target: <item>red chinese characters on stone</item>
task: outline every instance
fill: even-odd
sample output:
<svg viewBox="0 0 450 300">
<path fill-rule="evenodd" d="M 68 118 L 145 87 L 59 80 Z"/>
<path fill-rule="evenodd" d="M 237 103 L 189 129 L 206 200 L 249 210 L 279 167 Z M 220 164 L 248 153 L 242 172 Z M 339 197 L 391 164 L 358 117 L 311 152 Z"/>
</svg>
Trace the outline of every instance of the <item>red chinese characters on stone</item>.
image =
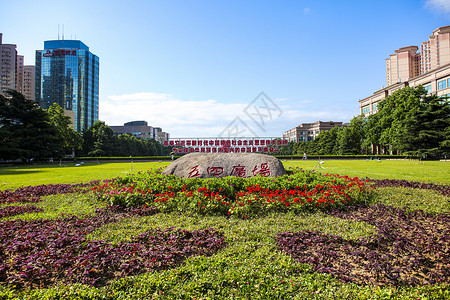
<svg viewBox="0 0 450 300">
<path fill-rule="evenodd" d="M 271 172 L 267 163 L 262 163 L 260 167 L 260 169 L 258 169 L 258 165 L 257 167 L 256 165 L 252 171 L 253 176 L 257 176 L 258 175 L 264 177 L 269 177 L 271 174 Z"/>
<path fill-rule="evenodd" d="M 223 174 L 223 167 L 208 167 L 207 169 L 207 173 L 210 175 L 219 177 L 219 176 Z"/>
<path fill-rule="evenodd" d="M 246 173 L 245 166 L 241 166 L 239 163 L 238 166 L 233 166 L 233 168 L 230 175 L 233 176 L 241 177 L 245 177 Z"/>
<path fill-rule="evenodd" d="M 197 165 L 196 167 L 195 165 L 189 173 L 189 174 L 188 178 L 192 178 L 200 176 L 200 173 L 198 169 L 199 166 Z"/>
</svg>

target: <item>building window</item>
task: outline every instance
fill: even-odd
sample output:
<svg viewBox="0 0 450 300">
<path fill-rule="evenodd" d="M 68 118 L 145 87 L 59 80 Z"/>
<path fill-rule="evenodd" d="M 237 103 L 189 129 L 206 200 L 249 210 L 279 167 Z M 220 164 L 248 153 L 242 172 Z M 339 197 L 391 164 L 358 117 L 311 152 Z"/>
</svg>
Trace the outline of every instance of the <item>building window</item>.
<svg viewBox="0 0 450 300">
<path fill-rule="evenodd" d="M 438 90 L 439 90 L 443 89 L 447 87 L 447 81 L 445 80 L 441 80 L 443 81 L 439 81 L 438 84 Z"/>
<path fill-rule="evenodd" d="M 431 84 L 430 84 L 426 86 L 424 86 L 424 87 L 427 92 L 427 94 L 431 93 Z"/>
<path fill-rule="evenodd" d="M 369 113 L 370 111 L 370 106 L 365 106 L 363 107 L 362 108 L 362 113 L 365 114 Z"/>
<path fill-rule="evenodd" d="M 374 111 L 378 109 L 378 102 L 374 103 L 372 105 L 372 110 Z"/>
</svg>

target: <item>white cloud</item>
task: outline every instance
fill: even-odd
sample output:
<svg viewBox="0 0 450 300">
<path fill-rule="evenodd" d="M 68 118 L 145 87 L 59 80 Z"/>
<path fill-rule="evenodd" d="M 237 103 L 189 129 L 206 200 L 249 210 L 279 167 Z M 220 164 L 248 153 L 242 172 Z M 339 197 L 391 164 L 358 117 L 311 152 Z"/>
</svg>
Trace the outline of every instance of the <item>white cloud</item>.
<svg viewBox="0 0 450 300">
<path fill-rule="evenodd" d="M 446 14 L 450 14 L 450 1 L 448 0 L 426 0 L 425 3 L 425 7 L 429 8 L 437 12 Z"/>
<path fill-rule="evenodd" d="M 109 96 L 100 101 L 100 119 L 110 126 L 121 125 L 126 122 L 138 120 L 143 120 L 148 122 L 150 126 L 160 127 L 165 131 L 170 133 L 171 137 L 218 137 L 238 116 L 258 137 L 274 137 L 281 136 L 283 132 L 296 126 L 300 123 L 331 120 L 338 121 L 343 121 L 351 119 L 347 112 L 340 112 L 332 109 L 328 111 L 318 110 L 311 101 L 298 101 L 294 103 L 286 99 L 275 99 L 283 104 L 280 108 L 283 112 L 280 117 L 275 117 L 271 120 L 266 120 L 263 128 L 254 124 L 252 120 L 243 112 L 249 103 L 223 103 L 213 100 L 184 101 L 167 94 L 146 92 L 122 95 Z M 304 104 L 311 104 L 309 108 Z"/>
<path fill-rule="evenodd" d="M 109 125 L 123 125 L 123 123 L 135 120 L 144 120 L 148 122 L 150 126 L 161 127 L 164 131 L 169 132 L 172 136 L 187 137 L 200 135 L 204 137 L 215 136 L 220 133 L 227 124 L 232 120 L 245 108 L 245 104 L 228 104 L 220 103 L 215 100 L 189 101 L 183 101 L 175 98 L 168 94 L 148 93 L 136 93 L 116 96 L 110 96 L 100 102 L 100 119 L 104 121 Z"/>
</svg>

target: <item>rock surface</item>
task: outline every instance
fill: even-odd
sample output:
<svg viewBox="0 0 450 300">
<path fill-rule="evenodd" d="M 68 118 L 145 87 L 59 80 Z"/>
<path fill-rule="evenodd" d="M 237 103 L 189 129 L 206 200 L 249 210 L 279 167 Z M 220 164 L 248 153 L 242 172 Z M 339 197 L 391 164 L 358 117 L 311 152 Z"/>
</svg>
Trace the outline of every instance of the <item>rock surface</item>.
<svg viewBox="0 0 450 300">
<path fill-rule="evenodd" d="M 284 167 L 278 159 L 269 155 L 253 153 L 192 153 L 183 156 L 171 163 L 163 172 L 163 174 L 170 175 L 175 175 L 184 178 L 207 178 L 233 176 L 244 177 L 253 177 L 257 176 L 270 177 L 274 177 L 281 176 L 286 174 Z"/>
</svg>

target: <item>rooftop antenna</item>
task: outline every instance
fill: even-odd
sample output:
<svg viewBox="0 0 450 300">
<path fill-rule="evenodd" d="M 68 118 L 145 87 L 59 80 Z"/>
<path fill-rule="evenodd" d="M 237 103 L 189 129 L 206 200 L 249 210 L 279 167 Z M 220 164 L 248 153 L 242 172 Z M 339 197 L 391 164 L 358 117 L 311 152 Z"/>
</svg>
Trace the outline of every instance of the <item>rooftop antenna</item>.
<svg viewBox="0 0 450 300">
<path fill-rule="evenodd" d="M 58 41 L 60 38 L 60 24 L 58 24 Z"/>
<path fill-rule="evenodd" d="M 62 40 L 64 40 L 64 24 L 62 24 Z"/>
</svg>

